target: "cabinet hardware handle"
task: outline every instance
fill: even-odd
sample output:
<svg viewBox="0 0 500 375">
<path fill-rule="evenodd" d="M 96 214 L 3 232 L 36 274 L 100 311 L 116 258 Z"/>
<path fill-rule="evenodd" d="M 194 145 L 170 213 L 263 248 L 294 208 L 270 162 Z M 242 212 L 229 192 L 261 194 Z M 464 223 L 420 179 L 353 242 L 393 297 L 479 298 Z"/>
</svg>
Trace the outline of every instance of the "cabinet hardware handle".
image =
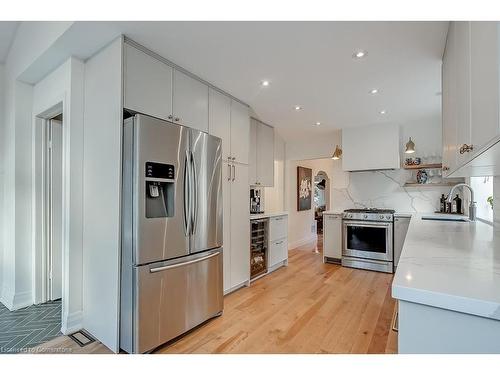
<svg viewBox="0 0 500 375">
<path fill-rule="evenodd" d="M 231 181 L 231 165 L 228 164 L 228 181 Z"/>
<path fill-rule="evenodd" d="M 172 119 L 173 117 L 174 116 L 170 115 L 169 114 L 168 119 Z"/>
<path fill-rule="evenodd" d="M 450 168 L 446 166 L 443 166 L 442 170 L 444 171 L 448 171 Z"/>
<path fill-rule="evenodd" d="M 231 160 L 234 160 L 232 161 L 236 160 L 236 157 L 232 157 Z"/>
<path fill-rule="evenodd" d="M 283 243 L 285 241 L 279 241 L 281 242 L 277 242 L 274 244 L 278 245 Z"/>
<path fill-rule="evenodd" d="M 463 144 L 460 148 L 459 152 L 461 153 L 459 154 L 463 154 L 467 152 L 467 153 L 473 151 L 473 147 L 474 148 L 472 144 L 471 145 Z"/>
<path fill-rule="evenodd" d="M 235 181 L 236 176 L 235 171 L 235 167 L 236 166 L 232 165 L 233 172 L 232 181 Z"/>
<path fill-rule="evenodd" d="M 174 120 L 177 122 L 181 121 L 180 120 L 180 118 L 176 117 Z"/>
</svg>

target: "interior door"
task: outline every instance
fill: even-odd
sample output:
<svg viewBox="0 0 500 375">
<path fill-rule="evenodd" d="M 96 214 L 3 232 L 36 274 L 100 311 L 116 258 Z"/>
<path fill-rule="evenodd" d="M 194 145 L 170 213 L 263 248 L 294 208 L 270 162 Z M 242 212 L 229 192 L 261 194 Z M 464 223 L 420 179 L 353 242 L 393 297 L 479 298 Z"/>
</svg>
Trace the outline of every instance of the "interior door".
<svg viewBox="0 0 500 375">
<path fill-rule="evenodd" d="M 222 144 L 221 139 L 193 129 L 191 132 L 192 178 L 194 186 L 192 203 L 192 216 L 193 216 L 190 252 L 194 253 L 223 246 L 223 211 L 222 188 Z"/>
<path fill-rule="evenodd" d="M 58 120 L 50 120 L 49 125 L 49 177 L 50 181 L 49 198 L 49 237 L 50 241 L 49 250 L 49 300 L 56 300 L 62 298 L 62 216 L 62 136 L 62 122 Z"/>
<path fill-rule="evenodd" d="M 189 153 L 189 129 L 164 121 L 142 115 L 136 115 L 134 125 L 134 189 L 133 199 L 134 203 L 134 257 L 133 261 L 136 265 L 171 259 L 189 254 L 189 236 L 187 224 L 188 215 L 186 202 L 185 183 Z M 152 196 L 156 196 L 165 207 L 164 211 L 157 210 L 151 215 L 147 215 Z M 152 189 L 148 186 L 153 182 L 161 185 L 156 189 Z"/>
</svg>

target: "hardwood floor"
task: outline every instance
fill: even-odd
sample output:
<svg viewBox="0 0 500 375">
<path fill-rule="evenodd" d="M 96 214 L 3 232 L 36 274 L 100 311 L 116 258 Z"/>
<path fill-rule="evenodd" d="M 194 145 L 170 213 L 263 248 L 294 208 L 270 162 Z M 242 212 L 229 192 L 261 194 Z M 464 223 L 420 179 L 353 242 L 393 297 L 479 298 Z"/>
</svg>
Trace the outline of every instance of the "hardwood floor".
<svg viewBox="0 0 500 375">
<path fill-rule="evenodd" d="M 391 298 L 392 275 L 375 272 L 346 268 L 335 265 L 322 263 L 321 240 L 317 245 L 312 243 L 290 251 L 288 267 L 284 267 L 258 280 L 249 287 L 241 289 L 225 297 L 225 307 L 223 315 L 210 321 L 174 342 L 159 348 L 155 353 L 397 353 L 397 334 L 390 329 L 396 301 Z"/>
</svg>

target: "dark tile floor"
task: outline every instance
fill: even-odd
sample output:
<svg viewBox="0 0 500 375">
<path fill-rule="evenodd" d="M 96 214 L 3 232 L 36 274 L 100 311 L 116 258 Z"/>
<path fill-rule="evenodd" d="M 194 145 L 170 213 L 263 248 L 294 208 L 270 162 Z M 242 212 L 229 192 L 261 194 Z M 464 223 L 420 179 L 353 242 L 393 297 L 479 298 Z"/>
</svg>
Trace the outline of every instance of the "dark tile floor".
<svg viewBox="0 0 500 375">
<path fill-rule="evenodd" d="M 10 311 L 0 303 L 0 354 L 7 353 L 11 353 L 24 352 L 26 348 L 31 348 L 61 335 L 61 299 L 43 304 L 30 306 L 16 311 Z"/>
</svg>

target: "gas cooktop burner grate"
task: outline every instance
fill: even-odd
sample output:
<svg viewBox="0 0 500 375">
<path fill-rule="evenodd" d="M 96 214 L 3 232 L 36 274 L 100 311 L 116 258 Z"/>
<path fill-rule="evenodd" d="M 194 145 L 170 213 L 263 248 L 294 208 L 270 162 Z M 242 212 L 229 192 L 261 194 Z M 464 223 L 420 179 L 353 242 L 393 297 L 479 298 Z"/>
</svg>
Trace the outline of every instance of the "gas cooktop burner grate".
<svg viewBox="0 0 500 375">
<path fill-rule="evenodd" d="M 387 209 L 369 208 L 365 208 L 363 209 L 348 209 L 344 210 L 344 212 L 357 213 L 371 213 L 390 214 L 394 214 L 395 212 L 395 210 L 391 209 Z"/>
</svg>

